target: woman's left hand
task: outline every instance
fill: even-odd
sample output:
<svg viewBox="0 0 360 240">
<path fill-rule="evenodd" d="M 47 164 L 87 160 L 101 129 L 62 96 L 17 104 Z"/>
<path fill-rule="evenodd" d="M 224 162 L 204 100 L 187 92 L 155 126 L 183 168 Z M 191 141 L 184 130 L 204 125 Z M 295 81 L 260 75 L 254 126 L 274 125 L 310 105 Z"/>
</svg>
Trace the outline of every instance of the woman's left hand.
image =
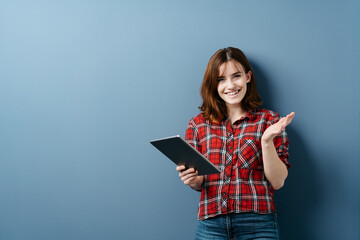
<svg viewBox="0 0 360 240">
<path fill-rule="evenodd" d="M 276 123 L 268 127 L 263 134 L 263 135 L 261 139 L 262 142 L 269 142 L 273 141 L 273 139 L 281 133 L 281 131 L 285 130 L 286 126 L 288 126 L 294 118 L 295 112 L 291 112 L 291 113 L 287 115 L 288 116 L 282 118 Z"/>
</svg>

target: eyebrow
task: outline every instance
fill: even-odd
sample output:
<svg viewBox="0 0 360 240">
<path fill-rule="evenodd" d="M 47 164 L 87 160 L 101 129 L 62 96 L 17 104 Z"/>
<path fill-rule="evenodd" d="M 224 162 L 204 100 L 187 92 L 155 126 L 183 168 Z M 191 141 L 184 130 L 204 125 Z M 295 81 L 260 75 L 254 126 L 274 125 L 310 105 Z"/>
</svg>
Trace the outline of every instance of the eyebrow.
<svg viewBox="0 0 360 240">
<path fill-rule="evenodd" d="M 236 72 L 230 75 L 232 75 L 233 76 L 237 74 L 241 74 L 242 72 L 243 71 L 238 71 Z M 223 78 L 226 76 L 218 76 L 217 78 L 220 79 L 218 78 Z"/>
<path fill-rule="evenodd" d="M 236 72 L 231 75 L 235 75 L 240 73 L 241 75 L 242 71 L 238 71 Z"/>
</svg>

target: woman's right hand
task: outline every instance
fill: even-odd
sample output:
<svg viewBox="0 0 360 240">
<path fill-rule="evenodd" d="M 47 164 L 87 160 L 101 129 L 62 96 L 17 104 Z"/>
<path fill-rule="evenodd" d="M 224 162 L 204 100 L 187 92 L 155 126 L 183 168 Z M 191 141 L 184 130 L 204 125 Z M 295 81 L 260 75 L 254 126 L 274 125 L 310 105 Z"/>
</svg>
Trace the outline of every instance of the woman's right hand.
<svg viewBox="0 0 360 240">
<path fill-rule="evenodd" d="M 187 168 L 183 165 L 180 165 L 176 167 L 176 169 L 179 173 L 179 176 L 185 185 L 189 185 L 192 188 L 196 190 L 201 190 L 203 185 L 204 177 L 202 176 L 198 176 L 198 171 L 197 171 L 193 168 L 185 169 Z"/>
</svg>

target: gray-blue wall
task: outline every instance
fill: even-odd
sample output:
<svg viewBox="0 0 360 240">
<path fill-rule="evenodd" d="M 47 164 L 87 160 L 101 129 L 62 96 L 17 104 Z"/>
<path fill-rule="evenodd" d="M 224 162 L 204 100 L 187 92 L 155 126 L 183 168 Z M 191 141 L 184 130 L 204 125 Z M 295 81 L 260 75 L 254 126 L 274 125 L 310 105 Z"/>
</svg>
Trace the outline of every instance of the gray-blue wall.
<svg viewBox="0 0 360 240">
<path fill-rule="evenodd" d="M 265 106 L 284 114 L 295 110 L 296 116 L 288 131 L 291 143 L 290 150 L 292 167 L 285 187 L 277 193 L 277 207 L 283 239 L 360 239 L 360 173 L 359 128 L 360 116 L 359 102 L 360 78 L 360 34 L 359 1 L 320 1 L 216 0 L 176 1 L 100 1 L 90 0 L 42 1 L 6 0 L 0 2 L 0 239 L 15 240 L 192 239 L 196 228 L 196 210 L 200 194 L 185 187 L 178 178 L 174 165 L 149 144 L 150 139 L 179 134 L 183 136 L 188 120 L 198 112 L 197 107 L 201 103 L 199 88 L 207 62 L 212 54 L 221 47 L 234 46 L 243 49 L 253 65 Z"/>
</svg>

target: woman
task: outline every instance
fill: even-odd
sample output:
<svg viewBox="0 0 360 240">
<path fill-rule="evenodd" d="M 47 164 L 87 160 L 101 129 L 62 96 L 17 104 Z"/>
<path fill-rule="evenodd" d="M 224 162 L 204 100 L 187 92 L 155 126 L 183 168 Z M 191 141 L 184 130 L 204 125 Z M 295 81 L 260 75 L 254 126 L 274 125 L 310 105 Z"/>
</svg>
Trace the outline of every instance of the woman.
<svg viewBox="0 0 360 240">
<path fill-rule="evenodd" d="M 250 65 L 242 50 L 230 47 L 218 51 L 212 56 L 206 69 L 201 89 L 203 102 L 200 107 L 201 113 L 191 119 L 187 128 L 185 138 L 193 146 L 222 171 L 220 174 L 213 174 L 200 177 L 194 168 L 187 169 L 183 166 L 177 166 L 177 170 L 182 181 L 194 189 L 201 192 L 198 214 L 199 222 L 195 239 L 279 239 L 274 198 L 274 191 L 282 187 L 287 176 L 290 165 L 288 161 L 288 139 L 284 128 L 291 123 L 295 113 L 291 113 L 280 119 L 278 114 L 270 110 L 258 108 L 262 103 L 256 88 L 256 81 Z"/>
</svg>

